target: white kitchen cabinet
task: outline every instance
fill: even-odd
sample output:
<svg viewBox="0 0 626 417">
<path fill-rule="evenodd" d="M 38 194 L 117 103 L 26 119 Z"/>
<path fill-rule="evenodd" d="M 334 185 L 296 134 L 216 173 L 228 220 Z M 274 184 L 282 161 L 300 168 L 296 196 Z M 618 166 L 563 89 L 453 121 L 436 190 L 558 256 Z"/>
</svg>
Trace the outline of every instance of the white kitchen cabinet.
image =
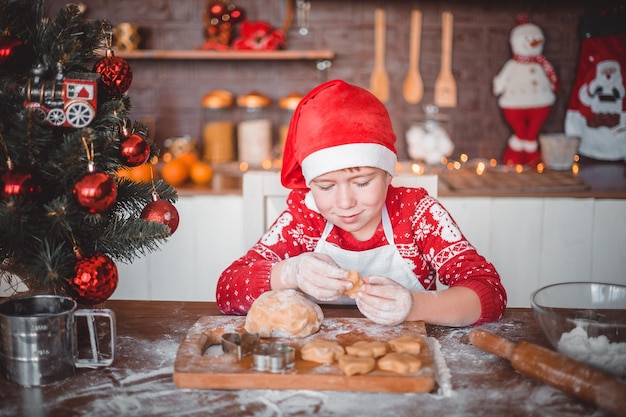
<svg viewBox="0 0 626 417">
<path fill-rule="evenodd" d="M 585 281 L 608 282 L 626 284 L 626 200 L 580 198 L 490 197 L 441 197 L 441 201 L 448 209 L 466 236 L 483 255 L 495 265 L 500 274 L 509 298 L 509 307 L 528 307 L 532 292 L 544 285 L 568 281 Z"/>
<path fill-rule="evenodd" d="M 591 268 L 591 273 L 593 280 L 626 284 L 626 200 L 597 200 L 594 206 L 593 215 L 593 227 L 591 239 L 593 254 Z"/>
<path fill-rule="evenodd" d="M 529 290 L 537 287 L 538 283 L 541 224 L 540 214 L 543 202 L 540 198 L 506 198 L 463 197 L 461 198 L 440 198 L 441 202 L 451 213 L 465 235 L 481 254 L 494 264 L 500 274 L 508 294 L 509 306 L 518 306 L 527 304 Z"/>
<path fill-rule="evenodd" d="M 626 284 L 626 200 L 616 199 L 513 197 L 439 197 L 440 201 L 450 212 L 469 240 L 499 271 L 508 294 L 510 307 L 528 307 L 531 293 L 543 285 L 566 281 L 600 281 Z M 118 264 L 120 282 L 112 299 L 214 301 L 216 283 L 220 274 L 231 262 L 245 253 L 243 222 L 243 197 L 239 195 L 183 195 L 176 204 L 180 217 L 179 228 L 162 247 L 159 251 L 137 259 L 130 265 Z"/>
<path fill-rule="evenodd" d="M 243 254 L 242 197 L 238 195 L 197 195 L 180 197 L 176 205 L 180 218 L 179 228 L 158 251 L 141 258 L 129 265 L 124 264 L 118 265 L 120 282 L 116 291 L 111 298 L 116 299 L 181 300 L 190 301 L 214 301 L 216 284 L 220 273 L 235 259 Z"/>
<path fill-rule="evenodd" d="M 542 235 L 539 262 L 540 267 L 538 279 L 542 285 L 567 281 L 574 281 L 595 280 L 592 274 L 592 262 L 594 250 L 591 240 L 594 226 L 593 213 L 595 203 L 594 199 L 580 199 L 574 200 L 558 198 L 544 199 L 544 204 L 541 222 Z"/>
</svg>

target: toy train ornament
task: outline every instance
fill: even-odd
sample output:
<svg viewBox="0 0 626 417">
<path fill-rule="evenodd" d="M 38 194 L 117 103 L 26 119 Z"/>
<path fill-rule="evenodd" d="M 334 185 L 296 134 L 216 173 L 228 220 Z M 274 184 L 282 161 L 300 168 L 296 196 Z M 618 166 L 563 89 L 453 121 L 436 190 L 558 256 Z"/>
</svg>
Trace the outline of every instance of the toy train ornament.
<svg viewBox="0 0 626 417">
<path fill-rule="evenodd" d="M 24 91 L 25 101 L 24 106 L 33 111 L 39 121 L 48 123 L 49 125 L 77 128 L 87 127 L 95 117 L 97 108 L 97 102 L 98 82 L 101 74 L 95 73 L 68 73 L 65 77 L 59 65 L 54 81 L 43 81 L 43 66 L 37 66 L 32 70 L 33 75 Z"/>
</svg>

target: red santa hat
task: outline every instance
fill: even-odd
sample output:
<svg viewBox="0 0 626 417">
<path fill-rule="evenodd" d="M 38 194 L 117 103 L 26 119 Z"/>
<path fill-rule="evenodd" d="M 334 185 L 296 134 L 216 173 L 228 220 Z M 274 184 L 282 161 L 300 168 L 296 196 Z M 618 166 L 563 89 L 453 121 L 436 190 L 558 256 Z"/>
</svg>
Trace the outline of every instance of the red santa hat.
<svg viewBox="0 0 626 417">
<path fill-rule="evenodd" d="M 389 115 L 383 103 L 367 90 L 347 83 L 341 80 L 332 80 L 318 86 L 309 92 L 300 102 L 291 119 L 285 145 L 281 175 L 282 184 L 289 189 L 307 188 L 313 179 L 323 174 L 341 169 L 365 166 L 377 167 L 395 176 L 397 156 L 395 146 L 396 138 Z"/>
</svg>

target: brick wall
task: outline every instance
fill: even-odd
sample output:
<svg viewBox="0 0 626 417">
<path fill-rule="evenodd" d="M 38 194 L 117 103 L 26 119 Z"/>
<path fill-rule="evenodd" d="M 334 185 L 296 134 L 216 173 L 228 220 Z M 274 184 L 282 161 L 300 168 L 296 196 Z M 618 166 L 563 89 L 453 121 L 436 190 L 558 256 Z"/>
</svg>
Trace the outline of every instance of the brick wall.
<svg viewBox="0 0 626 417">
<path fill-rule="evenodd" d="M 319 73 L 313 61 L 280 62 L 270 61 L 129 61 L 134 74 L 133 83 L 129 92 L 133 105 L 132 116 L 135 121 L 152 114 L 157 120 L 155 138 L 160 142 L 169 137 L 187 134 L 199 137 L 203 113 L 199 103 L 205 92 L 224 87 L 237 95 L 257 90 L 275 99 L 294 91 L 304 93 L 326 79 L 341 78 L 364 87 L 368 87 L 374 59 L 373 10 L 380 5 L 387 10 L 387 41 L 386 68 L 390 78 L 391 96 L 388 106 L 396 131 L 400 156 L 405 158 L 404 133 L 407 120 L 433 99 L 434 83 L 440 68 L 440 12 L 449 6 L 454 15 L 454 26 L 452 67 L 458 90 L 458 107 L 442 110 L 452 118 L 452 133 L 456 154 L 464 152 L 473 157 L 500 157 L 510 133 L 491 90 L 491 80 L 510 56 L 509 35 L 518 14 L 525 13 L 543 29 L 546 39 L 544 53 L 556 69 L 562 86 L 544 131 L 551 132 L 562 131 L 565 111 L 575 76 L 579 45 L 577 31 L 579 20 L 590 3 L 583 0 L 557 1 L 509 1 L 471 0 L 462 1 L 340 0 L 312 0 L 309 36 L 299 36 L 294 21 L 288 32 L 288 49 L 331 49 L 337 56 L 327 74 Z M 113 24 L 131 22 L 141 26 L 145 47 L 149 49 L 191 49 L 204 43 L 202 15 L 206 0 L 84 0 L 89 18 L 106 18 Z M 416 5 L 422 10 L 423 18 L 420 69 L 425 88 L 424 98 L 420 104 L 411 107 L 402 99 L 402 84 L 408 65 L 410 10 Z M 246 10 L 249 20 L 264 20 L 281 27 L 287 4 L 279 0 L 234 0 L 235 4 Z M 53 12 L 66 1 L 48 0 Z"/>
</svg>

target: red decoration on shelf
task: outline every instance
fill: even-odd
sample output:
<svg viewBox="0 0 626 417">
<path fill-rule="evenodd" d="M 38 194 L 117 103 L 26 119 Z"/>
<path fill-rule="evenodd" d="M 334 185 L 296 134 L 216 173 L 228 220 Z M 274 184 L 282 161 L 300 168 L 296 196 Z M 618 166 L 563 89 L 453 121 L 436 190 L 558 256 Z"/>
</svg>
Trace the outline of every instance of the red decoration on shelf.
<svg viewBox="0 0 626 417">
<path fill-rule="evenodd" d="M 130 87 L 132 80 L 132 71 L 129 64 L 123 59 L 115 56 L 112 50 L 108 49 L 105 56 L 95 63 L 93 71 L 100 74 L 102 83 L 105 89 L 110 96 L 119 96 L 125 93 Z"/>
<path fill-rule="evenodd" d="M 253 22 L 246 20 L 241 23 L 239 38 L 233 40 L 232 49 L 237 50 L 276 50 L 285 48 L 286 44 L 286 40 L 284 32 L 279 29 L 274 29 L 269 23 L 261 21 Z"/>
<path fill-rule="evenodd" d="M 112 177 L 106 173 L 98 172 L 88 172 L 79 179 L 75 185 L 72 191 L 79 205 L 88 209 L 89 213 L 98 213 L 106 210 L 111 207 L 116 200 L 117 196 L 117 187 Z"/>
<path fill-rule="evenodd" d="M 18 196 L 30 198 L 34 197 L 41 193 L 42 187 L 35 175 L 29 170 L 22 168 L 17 168 L 15 169 L 11 169 L 2 174 L 0 178 L 0 197 L 3 199 L 13 196 Z"/>
<path fill-rule="evenodd" d="M 244 20 L 245 15 L 244 10 L 236 6 L 228 0 L 215 0 L 209 2 L 203 15 L 203 19 L 205 27 L 205 36 L 206 40 L 204 44 L 197 49 L 207 50 L 228 50 L 230 45 L 236 24 Z"/>
<path fill-rule="evenodd" d="M 101 254 L 95 254 L 91 256 L 80 258 L 74 268 L 75 275 L 69 279 L 66 287 L 70 295 L 75 298 L 77 302 L 88 305 L 92 305 L 101 303 L 108 299 L 116 289 L 118 282 L 118 271 L 116 265 L 107 255 Z"/>
<path fill-rule="evenodd" d="M 169 227 L 172 235 L 176 231 L 179 223 L 179 214 L 174 205 L 165 200 L 161 200 L 158 196 L 155 196 L 153 201 L 147 204 L 141 212 L 140 217 L 145 220 L 162 223 Z"/>
<path fill-rule="evenodd" d="M 150 153 L 150 148 L 148 143 L 142 136 L 133 133 L 126 136 L 122 141 L 120 145 L 121 159 L 128 167 L 135 167 L 144 164 L 148 160 Z"/>
</svg>

